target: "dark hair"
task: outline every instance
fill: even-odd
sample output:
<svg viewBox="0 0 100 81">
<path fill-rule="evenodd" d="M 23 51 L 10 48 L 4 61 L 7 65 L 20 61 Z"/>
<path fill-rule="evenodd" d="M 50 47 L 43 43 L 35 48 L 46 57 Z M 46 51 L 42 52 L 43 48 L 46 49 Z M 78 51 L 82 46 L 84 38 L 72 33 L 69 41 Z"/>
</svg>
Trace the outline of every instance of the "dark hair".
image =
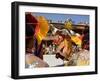
<svg viewBox="0 0 100 81">
<path fill-rule="evenodd" d="M 89 50 L 90 49 L 89 46 L 89 33 L 86 33 L 83 38 L 82 40 L 82 42 L 83 40 L 82 45 L 83 50 L 84 49 L 84 46 L 88 45 L 87 46 L 85 49 Z"/>
<path fill-rule="evenodd" d="M 30 48 L 30 50 L 33 46 L 33 40 L 34 30 L 32 25 L 28 24 L 26 26 L 26 34 L 25 45 L 26 51 L 27 53 L 27 48 Z"/>
<path fill-rule="evenodd" d="M 35 32 L 35 30 L 31 24 L 26 24 L 26 37 L 33 36 Z"/>
</svg>

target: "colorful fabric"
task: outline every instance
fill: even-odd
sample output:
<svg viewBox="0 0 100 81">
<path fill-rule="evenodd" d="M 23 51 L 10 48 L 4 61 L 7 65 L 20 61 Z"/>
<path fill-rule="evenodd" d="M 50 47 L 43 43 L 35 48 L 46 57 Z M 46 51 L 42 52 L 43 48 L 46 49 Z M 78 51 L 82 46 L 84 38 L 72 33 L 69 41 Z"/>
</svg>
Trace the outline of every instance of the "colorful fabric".
<svg viewBox="0 0 100 81">
<path fill-rule="evenodd" d="M 82 42 L 81 38 L 80 38 L 77 36 L 73 35 L 72 37 L 71 35 L 71 40 L 77 45 L 81 47 Z"/>
<path fill-rule="evenodd" d="M 42 16 L 40 16 L 36 19 L 38 19 L 38 24 L 35 30 L 35 34 L 38 41 L 38 44 L 41 44 L 41 40 L 42 41 L 45 36 L 46 38 L 47 33 L 49 29 L 49 26 L 47 20 Z"/>
<path fill-rule="evenodd" d="M 26 14 L 26 24 L 32 24 L 34 28 L 36 26 L 38 22 L 36 18 L 34 16 L 33 17 L 31 13 L 27 13 L 29 14 Z"/>
</svg>

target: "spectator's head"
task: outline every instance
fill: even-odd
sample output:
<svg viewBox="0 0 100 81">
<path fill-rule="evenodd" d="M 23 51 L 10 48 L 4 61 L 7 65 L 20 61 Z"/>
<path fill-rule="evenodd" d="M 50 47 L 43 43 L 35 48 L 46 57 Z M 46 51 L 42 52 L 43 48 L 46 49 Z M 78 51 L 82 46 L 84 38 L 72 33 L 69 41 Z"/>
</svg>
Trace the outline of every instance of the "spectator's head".
<svg viewBox="0 0 100 81">
<path fill-rule="evenodd" d="M 33 14 L 29 13 L 26 13 L 25 18 L 26 24 L 26 28 L 25 33 L 26 31 L 25 35 L 26 43 L 25 41 L 26 45 L 26 52 L 28 48 L 29 49 L 32 49 L 33 48 L 33 44 L 34 40 L 33 38 L 35 31 L 36 26 L 38 21 L 37 21 L 35 17 L 31 15 Z"/>
</svg>

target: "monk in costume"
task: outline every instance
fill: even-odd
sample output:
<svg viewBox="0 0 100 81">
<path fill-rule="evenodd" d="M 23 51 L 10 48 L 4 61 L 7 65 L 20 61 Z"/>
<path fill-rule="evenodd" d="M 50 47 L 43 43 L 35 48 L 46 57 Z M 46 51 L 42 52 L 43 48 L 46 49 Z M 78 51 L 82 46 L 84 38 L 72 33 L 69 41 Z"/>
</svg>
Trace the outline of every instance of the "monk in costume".
<svg viewBox="0 0 100 81">
<path fill-rule="evenodd" d="M 70 41 L 71 38 L 67 35 L 62 34 L 62 32 L 61 31 L 57 31 L 56 35 L 56 37 L 57 35 L 56 40 L 54 40 L 56 43 L 57 47 L 56 51 L 57 49 L 57 52 L 56 57 L 59 58 L 64 59 L 62 60 L 66 59 L 64 60 L 69 60 L 70 56 L 71 58 L 72 50 L 72 43 Z"/>
</svg>

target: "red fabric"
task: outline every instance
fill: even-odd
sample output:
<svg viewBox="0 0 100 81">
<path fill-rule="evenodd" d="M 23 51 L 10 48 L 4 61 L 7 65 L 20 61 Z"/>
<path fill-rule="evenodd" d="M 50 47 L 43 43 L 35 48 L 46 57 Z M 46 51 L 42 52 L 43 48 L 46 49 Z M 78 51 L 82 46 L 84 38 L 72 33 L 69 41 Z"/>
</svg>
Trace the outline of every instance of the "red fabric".
<svg viewBox="0 0 100 81">
<path fill-rule="evenodd" d="M 30 14 L 26 14 L 26 23 L 38 23 L 37 19 L 33 16 Z"/>
</svg>

